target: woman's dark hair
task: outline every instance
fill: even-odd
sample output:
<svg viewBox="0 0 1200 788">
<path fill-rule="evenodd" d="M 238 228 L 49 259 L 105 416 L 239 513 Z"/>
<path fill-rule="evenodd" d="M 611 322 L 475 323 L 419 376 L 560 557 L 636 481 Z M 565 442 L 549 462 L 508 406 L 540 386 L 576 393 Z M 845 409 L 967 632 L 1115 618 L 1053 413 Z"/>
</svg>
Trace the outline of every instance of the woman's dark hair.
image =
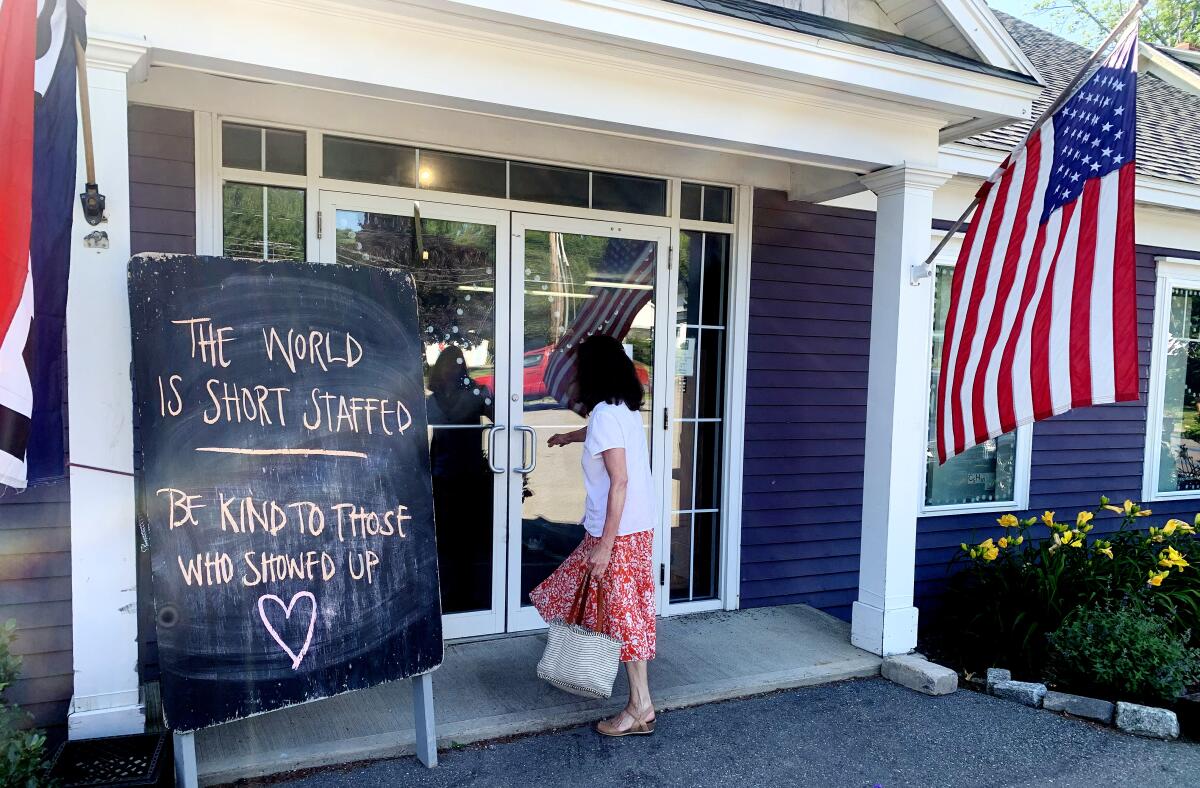
<svg viewBox="0 0 1200 788">
<path fill-rule="evenodd" d="M 579 400 L 583 405 L 586 413 L 590 413 L 596 405 L 602 402 L 615 405 L 621 402 L 633 411 L 639 410 L 643 402 L 643 389 L 633 362 L 626 353 L 624 347 L 616 338 L 605 335 L 595 335 L 585 340 L 579 345 L 577 353 L 577 375 Z"/>
</svg>

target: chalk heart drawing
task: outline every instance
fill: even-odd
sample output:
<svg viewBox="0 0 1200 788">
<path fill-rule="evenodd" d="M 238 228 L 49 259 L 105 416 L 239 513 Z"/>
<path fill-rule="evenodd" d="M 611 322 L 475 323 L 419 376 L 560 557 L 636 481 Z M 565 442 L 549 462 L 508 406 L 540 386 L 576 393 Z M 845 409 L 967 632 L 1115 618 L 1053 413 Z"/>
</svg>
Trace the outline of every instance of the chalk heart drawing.
<svg viewBox="0 0 1200 788">
<path fill-rule="evenodd" d="M 311 645 L 317 612 L 317 606 L 314 594 L 308 591 L 301 591 L 293 595 L 290 601 L 285 604 L 282 598 L 273 594 L 265 594 L 259 597 L 257 604 L 259 614 L 265 628 L 278 645 L 292 658 L 292 670 L 297 670 Z M 310 610 L 307 631 L 304 641 L 299 650 L 295 651 L 285 642 L 267 616 L 265 605 L 268 601 L 277 604 L 283 611 L 285 619 L 290 620 L 295 605 L 299 599 L 307 599 L 310 603 Z"/>
</svg>

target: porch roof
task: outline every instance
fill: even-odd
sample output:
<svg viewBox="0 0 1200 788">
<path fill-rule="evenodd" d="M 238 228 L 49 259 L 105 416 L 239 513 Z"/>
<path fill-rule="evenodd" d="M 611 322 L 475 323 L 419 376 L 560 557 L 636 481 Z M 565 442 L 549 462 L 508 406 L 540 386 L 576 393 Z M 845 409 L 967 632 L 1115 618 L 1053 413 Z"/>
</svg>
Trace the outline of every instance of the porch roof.
<svg viewBox="0 0 1200 788">
<path fill-rule="evenodd" d="M 667 0 L 672 3 L 786 30 L 934 63 L 986 75 L 999 77 L 1037 85 L 1037 80 L 1025 74 L 991 65 L 931 45 L 917 39 L 862 25 L 752 0 Z"/>
</svg>

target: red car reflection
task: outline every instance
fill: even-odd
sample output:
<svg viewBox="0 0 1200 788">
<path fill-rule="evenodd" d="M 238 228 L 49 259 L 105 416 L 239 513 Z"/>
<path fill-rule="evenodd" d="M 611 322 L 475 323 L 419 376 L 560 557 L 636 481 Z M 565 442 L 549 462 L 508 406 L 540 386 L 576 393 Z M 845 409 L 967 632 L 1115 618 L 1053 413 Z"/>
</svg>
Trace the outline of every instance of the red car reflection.
<svg viewBox="0 0 1200 788">
<path fill-rule="evenodd" d="M 523 397 L 527 400 L 534 400 L 550 396 L 544 381 L 553 346 L 547 346 L 525 352 L 523 359 Z M 477 385 L 491 392 L 495 392 L 495 371 L 486 371 L 472 376 Z M 643 386 L 648 386 L 650 381 L 650 367 L 635 360 L 634 364 L 636 373 Z"/>
</svg>

